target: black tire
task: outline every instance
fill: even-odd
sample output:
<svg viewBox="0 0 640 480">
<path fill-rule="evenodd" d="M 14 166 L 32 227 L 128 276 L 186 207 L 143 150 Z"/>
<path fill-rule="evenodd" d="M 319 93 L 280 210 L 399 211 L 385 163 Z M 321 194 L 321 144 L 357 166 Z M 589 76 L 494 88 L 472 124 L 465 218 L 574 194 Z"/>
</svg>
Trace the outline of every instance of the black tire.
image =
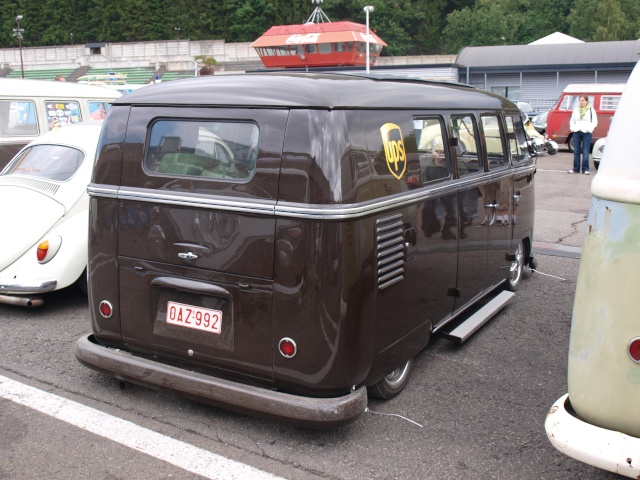
<svg viewBox="0 0 640 480">
<path fill-rule="evenodd" d="M 517 291 L 524 274 L 525 254 L 524 243 L 520 240 L 514 253 L 514 259 L 511 264 L 505 285 L 505 289 L 513 292 Z"/>
<path fill-rule="evenodd" d="M 77 285 L 80 290 L 84 295 L 88 295 L 87 276 L 87 270 L 85 267 L 85 269 L 76 282 Z"/>
<path fill-rule="evenodd" d="M 408 382 L 413 364 L 413 358 L 411 358 L 401 367 L 395 370 L 374 385 L 367 387 L 369 397 L 387 400 L 395 397 L 404 389 Z"/>
<path fill-rule="evenodd" d="M 568 149 L 572 154 L 574 151 L 573 141 L 573 137 L 571 134 L 567 139 L 567 145 Z"/>
</svg>

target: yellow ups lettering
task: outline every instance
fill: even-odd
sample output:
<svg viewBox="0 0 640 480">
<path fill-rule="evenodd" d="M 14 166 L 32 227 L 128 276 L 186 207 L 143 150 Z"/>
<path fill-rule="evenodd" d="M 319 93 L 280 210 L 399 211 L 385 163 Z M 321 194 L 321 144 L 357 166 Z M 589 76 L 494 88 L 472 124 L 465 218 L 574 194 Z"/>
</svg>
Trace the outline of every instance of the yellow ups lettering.
<svg viewBox="0 0 640 480">
<path fill-rule="evenodd" d="M 398 125 L 391 123 L 387 123 L 380 128 L 387 165 L 390 171 L 397 179 L 401 179 L 406 169 L 406 152 L 402 135 L 400 128 Z"/>
</svg>

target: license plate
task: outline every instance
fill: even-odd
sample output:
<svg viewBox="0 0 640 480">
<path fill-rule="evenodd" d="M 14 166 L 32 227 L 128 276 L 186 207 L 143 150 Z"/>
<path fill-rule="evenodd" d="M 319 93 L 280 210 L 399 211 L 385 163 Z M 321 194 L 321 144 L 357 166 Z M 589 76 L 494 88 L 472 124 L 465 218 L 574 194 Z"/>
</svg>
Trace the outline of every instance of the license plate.
<svg viewBox="0 0 640 480">
<path fill-rule="evenodd" d="M 203 331 L 217 334 L 221 333 L 222 312 L 217 310 L 203 308 L 169 301 L 167 305 L 166 322 L 169 324 Z"/>
</svg>

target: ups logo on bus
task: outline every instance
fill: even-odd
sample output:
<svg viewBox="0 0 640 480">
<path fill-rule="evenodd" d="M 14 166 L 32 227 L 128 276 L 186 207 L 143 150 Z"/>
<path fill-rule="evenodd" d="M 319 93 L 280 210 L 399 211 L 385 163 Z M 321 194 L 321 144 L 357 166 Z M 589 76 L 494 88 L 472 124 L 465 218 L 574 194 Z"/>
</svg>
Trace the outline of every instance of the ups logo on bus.
<svg viewBox="0 0 640 480">
<path fill-rule="evenodd" d="M 397 125 L 392 123 L 388 123 L 383 125 L 380 129 L 388 168 L 392 175 L 398 179 L 401 179 L 406 169 L 406 153 L 402 133 L 400 127 Z"/>
</svg>

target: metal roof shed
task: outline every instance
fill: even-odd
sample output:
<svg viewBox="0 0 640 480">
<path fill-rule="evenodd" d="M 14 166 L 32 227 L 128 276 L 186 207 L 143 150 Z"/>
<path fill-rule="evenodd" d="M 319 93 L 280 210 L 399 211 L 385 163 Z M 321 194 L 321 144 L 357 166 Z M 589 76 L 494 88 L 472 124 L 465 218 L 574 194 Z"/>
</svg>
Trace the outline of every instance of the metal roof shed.
<svg viewBox="0 0 640 480">
<path fill-rule="evenodd" d="M 537 109 L 546 109 L 551 107 L 566 85 L 573 83 L 625 83 L 639 58 L 640 50 L 640 40 L 627 41 L 570 43 L 498 46 L 464 47 L 458 55 L 459 81 L 481 88 L 503 94 L 515 100 L 521 99 L 530 102 Z"/>
</svg>

